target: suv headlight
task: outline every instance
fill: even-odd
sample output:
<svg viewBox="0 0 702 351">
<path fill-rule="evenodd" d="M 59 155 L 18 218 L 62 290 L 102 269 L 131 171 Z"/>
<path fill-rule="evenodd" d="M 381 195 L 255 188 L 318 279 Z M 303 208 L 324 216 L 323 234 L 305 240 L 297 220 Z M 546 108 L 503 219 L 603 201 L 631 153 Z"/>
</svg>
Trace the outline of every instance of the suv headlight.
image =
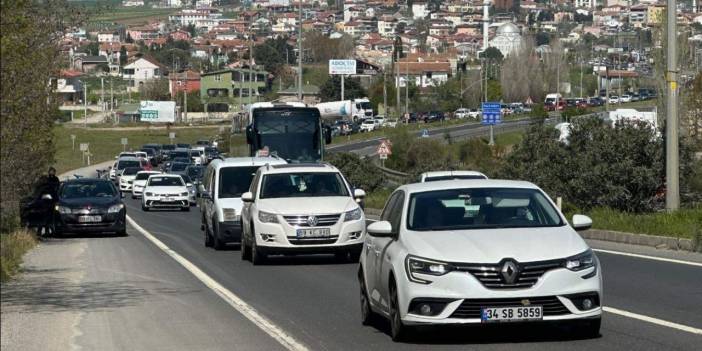
<svg viewBox="0 0 702 351">
<path fill-rule="evenodd" d="M 597 264 L 593 253 L 591 249 L 588 250 L 580 254 L 567 258 L 565 264 L 565 268 L 566 268 L 572 271 L 578 271 L 593 267 Z"/>
<path fill-rule="evenodd" d="M 278 223 L 278 219 L 276 214 L 260 211 L 258 213 L 258 220 L 264 223 Z"/>
<path fill-rule="evenodd" d="M 188 196 L 189 194 L 189 192 L 184 192 L 179 195 L 183 196 Z"/>
<path fill-rule="evenodd" d="M 447 263 L 416 257 L 417 256 L 408 255 L 405 260 L 406 266 L 406 272 L 409 280 L 413 282 L 424 284 L 432 283 L 415 275 L 420 274 L 439 276 L 444 275 L 453 270 L 453 266 Z"/>
<path fill-rule="evenodd" d="M 108 209 L 108 213 L 117 213 L 121 211 L 124 207 L 124 205 L 120 203 L 120 204 L 113 205 Z"/>
<path fill-rule="evenodd" d="M 55 210 L 61 214 L 71 214 L 71 212 L 72 212 L 70 208 L 64 206 L 56 205 L 55 208 Z"/>
<path fill-rule="evenodd" d="M 362 216 L 362 211 L 360 207 L 357 207 L 356 209 L 349 211 L 348 210 L 345 214 L 344 220 L 345 222 L 349 221 L 360 220 Z"/>
<path fill-rule="evenodd" d="M 239 218 L 236 214 L 236 210 L 232 208 L 223 208 L 222 211 L 222 217 L 223 221 L 237 221 L 240 219 Z"/>
<path fill-rule="evenodd" d="M 153 194 L 152 192 L 146 192 L 145 195 L 150 197 L 154 195 Z"/>
</svg>

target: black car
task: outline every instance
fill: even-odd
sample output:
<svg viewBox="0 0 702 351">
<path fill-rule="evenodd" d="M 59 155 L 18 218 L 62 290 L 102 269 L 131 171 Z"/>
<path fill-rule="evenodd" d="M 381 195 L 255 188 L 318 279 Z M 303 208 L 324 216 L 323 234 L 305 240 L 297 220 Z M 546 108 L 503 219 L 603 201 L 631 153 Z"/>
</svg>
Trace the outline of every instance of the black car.
<svg viewBox="0 0 702 351">
<path fill-rule="evenodd" d="M 191 145 L 186 143 L 177 143 L 176 146 L 177 148 L 190 149 L 191 147 Z"/>
<path fill-rule="evenodd" d="M 180 162 L 176 162 L 174 161 L 167 170 L 167 173 L 181 174 L 185 174 L 186 170 L 189 165 L 189 163 Z"/>
<path fill-rule="evenodd" d="M 439 121 L 444 121 L 445 117 L 444 113 L 439 111 L 431 111 L 426 115 L 425 122 L 427 123 Z"/>
<path fill-rule="evenodd" d="M 205 167 L 200 165 L 188 165 L 185 171 L 185 174 L 189 176 L 193 181 L 194 183 L 198 183 L 201 182 L 205 171 Z"/>
<path fill-rule="evenodd" d="M 111 232 L 120 235 L 126 235 L 126 208 L 122 201 L 120 192 L 113 183 L 107 180 L 82 178 L 65 182 L 60 185 L 58 196 L 58 201 L 55 208 L 55 230 L 56 234 L 67 233 L 106 233 Z"/>
<path fill-rule="evenodd" d="M 176 149 L 176 145 L 168 144 L 164 144 L 161 149 L 162 161 L 165 160 L 169 159 L 171 156 L 171 152 L 175 150 Z"/>
<path fill-rule="evenodd" d="M 205 147 L 205 155 L 207 159 L 207 163 L 211 162 L 214 159 L 220 157 L 220 155 L 219 151 L 216 147 L 212 147 L 208 146 L 209 147 Z"/>
</svg>

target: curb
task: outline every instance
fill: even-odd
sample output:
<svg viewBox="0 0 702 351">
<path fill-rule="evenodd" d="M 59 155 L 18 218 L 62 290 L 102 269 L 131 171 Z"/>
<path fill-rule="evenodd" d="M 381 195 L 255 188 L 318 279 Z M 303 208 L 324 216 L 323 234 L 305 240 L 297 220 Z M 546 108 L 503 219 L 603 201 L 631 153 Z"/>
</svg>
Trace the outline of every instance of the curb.
<svg viewBox="0 0 702 351">
<path fill-rule="evenodd" d="M 689 251 L 694 252 L 701 249 L 696 247 L 694 240 L 688 239 L 642 234 L 638 234 L 598 229 L 591 229 L 578 234 L 585 239 L 597 240 L 653 247 L 659 249 L 665 249 Z"/>
</svg>

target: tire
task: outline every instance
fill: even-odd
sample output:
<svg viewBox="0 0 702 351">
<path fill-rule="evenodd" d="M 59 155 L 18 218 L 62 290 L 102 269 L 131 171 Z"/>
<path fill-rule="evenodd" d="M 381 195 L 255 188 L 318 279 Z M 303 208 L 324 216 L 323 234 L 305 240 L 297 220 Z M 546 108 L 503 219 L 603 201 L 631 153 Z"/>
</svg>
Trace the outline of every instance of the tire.
<svg viewBox="0 0 702 351">
<path fill-rule="evenodd" d="M 132 199 L 136 199 L 137 198 L 133 193 L 131 196 Z"/>
<path fill-rule="evenodd" d="M 584 338 L 596 338 L 600 336 L 601 318 L 593 319 L 588 320 L 580 321 L 575 325 L 575 331 L 578 336 Z"/>
<path fill-rule="evenodd" d="M 117 235 L 122 237 L 127 236 L 127 232 L 126 227 L 124 227 L 117 231 Z"/>
<path fill-rule="evenodd" d="M 362 270 L 359 270 L 358 278 L 360 287 L 361 318 L 362 325 L 367 326 L 372 324 L 377 317 L 377 315 L 372 310 L 365 283 Z"/>
<path fill-rule="evenodd" d="M 211 247 L 213 246 L 213 242 L 212 237 L 210 234 L 209 228 L 208 228 L 206 224 L 205 223 L 204 236 L 204 243 L 205 247 Z"/>
<path fill-rule="evenodd" d="M 345 263 L 349 261 L 349 252 L 344 250 L 345 251 L 341 251 L 335 252 L 335 260 L 340 263 Z"/>
<path fill-rule="evenodd" d="M 142 203 L 141 207 L 142 211 L 147 212 L 149 211 L 149 208 Z"/>
<path fill-rule="evenodd" d="M 389 288 L 390 300 L 390 315 L 391 335 L 393 342 L 401 342 L 406 340 L 409 333 L 408 327 L 404 325 L 401 319 L 401 314 L 399 310 L 399 303 L 397 293 L 396 283 L 392 281 Z"/>
<path fill-rule="evenodd" d="M 188 212 L 190 211 L 190 207 L 188 204 L 188 207 L 185 207 L 181 208 L 181 211 Z"/>
<path fill-rule="evenodd" d="M 247 245 L 246 235 L 242 233 L 241 248 L 240 246 L 241 260 L 244 261 L 249 260 L 251 259 L 251 255 L 250 250 Z"/>
<path fill-rule="evenodd" d="M 255 236 L 255 231 L 252 227 L 252 234 L 251 251 L 250 255 L 251 257 L 251 261 L 253 265 L 260 265 L 264 264 L 267 258 L 267 255 L 259 250 L 256 243 Z"/>
<path fill-rule="evenodd" d="M 350 253 L 350 262 L 356 263 L 359 262 L 361 253 L 363 251 L 359 250 L 351 250 Z"/>
<path fill-rule="evenodd" d="M 225 243 L 220 239 L 219 234 L 219 224 L 213 218 L 213 229 L 212 233 L 213 243 L 213 248 L 218 251 L 221 250 L 225 249 Z"/>
</svg>

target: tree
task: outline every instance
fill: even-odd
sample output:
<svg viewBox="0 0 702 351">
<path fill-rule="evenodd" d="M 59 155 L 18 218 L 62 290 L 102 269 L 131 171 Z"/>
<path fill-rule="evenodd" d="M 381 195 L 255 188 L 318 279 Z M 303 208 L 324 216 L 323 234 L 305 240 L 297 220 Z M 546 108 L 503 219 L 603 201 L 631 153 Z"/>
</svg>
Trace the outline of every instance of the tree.
<svg viewBox="0 0 702 351">
<path fill-rule="evenodd" d="M 97 56 L 99 53 L 99 43 L 97 42 L 90 42 L 90 43 L 83 47 L 84 52 L 88 54 L 88 55 Z"/>
<path fill-rule="evenodd" d="M 494 47 L 488 47 L 485 51 L 481 53 L 481 57 L 491 61 L 499 63 L 503 60 L 504 56 L 503 56 L 501 51 L 498 49 Z"/>
<path fill-rule="evenodd" d="M 122 66 L 126 65 L 128 57 L 128 55 L 125 47 L 123 46 L 120 47 L 120 51 L 119 62 L 120 66 Z"/>
<path fill-rule="evenodd" d="M 130 44 L 134 42 L 133 38 L 131 37 L 130 33 L 127 33 L 127 35 L 125 41 L 126 43 L 130 43 Z"/>
<path fill-rule="evenodd" d="M 199 91 L 197 91 L 188 93 L 187 98 L 187 112 L 204 112 L 204 106 L 201 101 Z M 183 99 L 183 94 L 185 94 L 181 91 L 176 94 L 176 101 L 178 105 L 182 105 Z"/>
<path fill-rule="evenodd" d="M 166 101 L 171 100 L 169 89 L 169 81 L 166 79 L 152 79 L 147 81 L 144 84 L 142 88 L 142 100 Z"/>
<path fill-rule="evenodd" d="M 341 100 L 341 79 L 339 75 L 334 75 L 323 84 L 320 88 L 319 96 L 322 101 L 336 101 Z M 345 78 L 345 94 L 344 98 L 347 99 L 361 98 L 366 96 L 366 92 L 362 87 L 358 78 Z"/>
<path fill-rule="evenodd" d="M 60 116 L 50 82 L 58 74 L 60 67 L 58 40 L 62 38 L 64 29 L 77 25 L 82 19 L 82 15 L 66 1 L 60 0 L 35 1 L 31 0 L 15 0 L 8 6 L 3 2 L 1 14 L 0 49 L 0 100 L 2 104 L 0 111 L 0 190 L 0 232 L 5 233 L 14 229 L 18 223 L 17 219 L 20 199 L 28 194 L 32 194 L 32 186 L 47 170 L 54 161 L 54 143 L 53 132 L 54 120 Z"/>
<path fill-rule="evenodd" d="M 275 39 L 268 39 L 262 44 L 255 46 L 253 54 L 255 60 L 257 64 L 263 64 L 266 70 L 277 75 L 281 73 L 285 65 L 294 63 L 295 61 L 294 48 L 287 43 L 287 38 L 283 37 L 279 37 Z"/>
<path fill-rule="evenodd" d="M 354 45 L 352 37 L 346 34 L 339 38 L 333 39 L 319 31 L 314 30 L 304 33 L 304 45 L 310 49 L 309 54 L 309 59 L 313 62 L 326 63 L 331 59 L 341 59 L 352 58 L 353 56 Z"/>
<path fill-rule="evenodd" d="M 361 158 L 357 155 L 352 153 L 333 153 L 325 160 L 338 168 L 345 176 L 354 188 L 359 188 L 369 192 L 379 189 L 383 184 L 384 178 L 382 172 L 370 162 Z"/>
</svg>

